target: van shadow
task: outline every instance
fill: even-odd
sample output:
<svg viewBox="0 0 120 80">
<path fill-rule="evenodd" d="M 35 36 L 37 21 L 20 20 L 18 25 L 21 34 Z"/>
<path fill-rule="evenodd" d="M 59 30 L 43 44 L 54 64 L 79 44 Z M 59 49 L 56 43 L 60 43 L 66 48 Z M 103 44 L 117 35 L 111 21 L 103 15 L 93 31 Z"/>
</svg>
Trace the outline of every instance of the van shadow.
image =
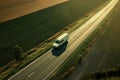
<svg viewBox="0 0 120 80">
<path fill-rule="evenodd" d="M 65 42 L 65 43 L 58 48 L 53 48 L 52 50 L 52 54 L 55 56 L 59 56 L 66 50 L 68 43 L 68 41 Z"/>
</svg>

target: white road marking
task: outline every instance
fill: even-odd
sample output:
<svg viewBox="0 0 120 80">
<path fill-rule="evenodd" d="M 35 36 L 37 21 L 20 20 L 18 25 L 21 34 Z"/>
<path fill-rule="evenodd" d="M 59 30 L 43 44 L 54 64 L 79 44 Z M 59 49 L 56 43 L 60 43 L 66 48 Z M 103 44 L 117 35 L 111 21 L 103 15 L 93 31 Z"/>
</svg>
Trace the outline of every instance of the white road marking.
<svg viewBox="0 0 120 80">
<path fill-rule="evenodd" d="M 35 71 L 34 71 L 26 77 L 28 77 L 28 78 L 32 76 L 34 73 L 35 75 Z"/>
<path fill-rule="evenodd" d="M 104 18 L 114 6 L 118 2 L 118 0 L 116 0 L 116 2 L 113 3 L 113 1 L 115 1 L 115 0 L 112 0 L 105 8 L 100 11 L 97 14 L 87 21 L 84 25 L 81 26 L 81 27 L 74 31 L 72 34 L 74 33 L 74 36 L 78 35 L 78 32 L 80 33 L 81 30 L 84 29 L 84 27 L 89 26 L 92 24 L 92 25 L 97 26 Z M 71 54 L 69 54 L 67 57 L 64 58 L 48 75 L 46 75 L 46 77 L 43 80 L 46 80 Z M 42 56 L 34 61 L 32 63 L 13 76 L 10 79 L 7 80 L 10 80 L 24 70 L 29 67 L 29 66 L 32 65 L 34 62 L 38 61 L 40 58 L 44 57 L 47 54 L 51 51 L 50 50 Z M 82 35 L 81 38 L 83 38 L 84 37 L 85 38 L 84 36 L 86 36 L 87 37 L 87 32 L 85 32 L 85 34 Z M 88 31 L 89 34 L 91 32 L 90 29 L 93 31 L 94 29 L 91 29 L 91 26 L 90 29 Z M 105 10 L 107 11 L 107 9 L 109 9 L 108 12 L 105 13 Z M 31 73 L 31 75 L 29 75 L 30 76 L 33 75 L 34 73 Z M 104 13 L 104 15 L 100 15 Z M 102 20 L 100 20 L 98 18 L 102 19 Z M 78 44 L 76 42 L 73 43 Z M 109 8 L 110 6 L 111 8 Z M 106 8 L 108 8 L 106 9 Z M 95 18 L 95 17 L 97 17 Z M 97 20 L 99 20 L 97 21 Z M 111 6 L 112 6 L 112 7 Z M 97 19 L 96 18 L 97 18 Z M 94 19 L 94 20 L 93 20 Z M 95 21 L 96 21 L 96 22 Z M 93 22 L 93 23 L 92 22 Z M 95 23 L 94 23 L 95 22 Z M 94 24 L 93 23 L 94 23 Z M 93 27 L 93 26 L 92 27 Z M 86 29 L 86 28 L 85 28 Z M 83 41 L 83 40 L 82 40 Z M 72 51 L 71 51 L 72 52 Z"/>
</svg>

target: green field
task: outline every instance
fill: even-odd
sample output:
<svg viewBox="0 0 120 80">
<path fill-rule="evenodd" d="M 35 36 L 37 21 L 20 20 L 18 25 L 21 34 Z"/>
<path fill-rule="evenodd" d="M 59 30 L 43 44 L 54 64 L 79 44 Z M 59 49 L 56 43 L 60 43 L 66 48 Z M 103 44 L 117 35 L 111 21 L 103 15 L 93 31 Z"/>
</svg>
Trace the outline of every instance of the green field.
<svg viewBox="0 0 120 80">
<path fill-rule="evenodd" d="M 94 77 L 89 76 L 91 77 L 88 77 L 90 79 L 86 79 L 89 74 L 90 76 L 92 71 L 93 74 L 93 72 L 97 72 L 98 70 L 98 72 L 113 70 L 113 71 L 118 68 L 120 67 L 120 35 L 119 37 L 120 31 L 120 9 L 119 11 L 120 4 L 120 0 L 118 3 L 111 13 L 102 25 L 103 29 L 101 35 L 94 45 L 90 50 L 88 53 L 88 54 L 95 53 L 99 55 L 99 57 L 95 58 L 97 57 L 91 57 L 95 60 L 100 64 L 96 64 L 95 61 L 91 61 L 93 62 L 90 64 L 94 64 L 88 67 L 90 67 L 88 71 L 85 74 L 85 78 L 84 76 L 83 80 L 98 80 L 98 79 L 91 79 Z M 107 75 L 109 74 L 108 72 L 106 77 L 105 75 L 104 78 L 102 75 L 101 79 L 99 79 L 100 80 L 120 80 L 120 73 L 118 74 L 112 73 L 110 77 Z"/>
<path fill-rule="evenodd" d="M 21 46 L 24 50 L 25 51 L 26 51 L 42 42 L 62 29 L 70 24 L 74 21 L 82 17 L 89 12 L 106 1 L 107 0 L 70 0 L 68 2 L 51 7 L 25 16 L 9 21 L 2 23 L 0 23 L 0 33 L 1 31 L 0 38 L 0 66 L 4 65 L 5 64 L 14 59 L 14 57 L 12 47 L 17 44 L 17 45 Z"/>
</svg>

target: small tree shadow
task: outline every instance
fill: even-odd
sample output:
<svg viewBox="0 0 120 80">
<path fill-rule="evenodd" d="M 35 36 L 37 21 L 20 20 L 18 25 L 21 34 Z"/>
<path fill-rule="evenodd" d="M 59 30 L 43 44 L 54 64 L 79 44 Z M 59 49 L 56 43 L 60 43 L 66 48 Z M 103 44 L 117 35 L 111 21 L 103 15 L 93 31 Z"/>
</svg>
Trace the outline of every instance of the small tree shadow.
<svg viewBox="0 0 120 80">
<path fill-rule="evenodd" d="M 65 43 L 58 48 L 53 48 L 52 50 L 52 54 L 55 56 L 59 56 L 65 51 L 67 47 L 68 41 L 65 42 Z"/>
</svg>

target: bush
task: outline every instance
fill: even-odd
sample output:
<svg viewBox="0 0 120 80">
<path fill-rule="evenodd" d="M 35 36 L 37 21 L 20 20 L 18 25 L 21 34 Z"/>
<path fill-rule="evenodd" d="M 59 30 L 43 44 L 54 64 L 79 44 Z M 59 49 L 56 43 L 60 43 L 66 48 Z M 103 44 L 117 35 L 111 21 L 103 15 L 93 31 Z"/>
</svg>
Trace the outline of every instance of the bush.
<svg viewBox="0 0 120 80">
<path fill-rule="evenodd" d="M 14 53 L 16 60 L 21 61 L 23 59 L 23 55 L 21 54 L 23 54 L 23 50 L 20 46 L 16 45 L 12 48 L 14 49 Z"/>
</svg>

